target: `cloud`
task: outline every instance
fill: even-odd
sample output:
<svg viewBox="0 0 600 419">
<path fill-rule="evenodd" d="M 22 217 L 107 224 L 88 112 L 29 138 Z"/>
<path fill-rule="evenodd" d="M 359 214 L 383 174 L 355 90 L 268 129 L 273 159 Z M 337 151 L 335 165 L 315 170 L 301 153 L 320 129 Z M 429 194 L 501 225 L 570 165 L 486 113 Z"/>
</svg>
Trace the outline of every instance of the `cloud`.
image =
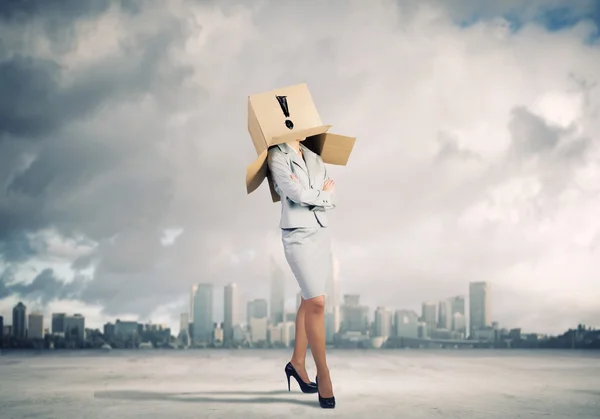
<svg viewBox="0 0 600 419">
<path fill-rule="evenodd" d="M 243 171 L 256 156 L 246 129 L 246 97 L 250 94 L 306 80 L 323 118 L 335 132 L 359 137 L 348 167 L 330 167 L 340 196 L 331 227 L 343 293 L 360 293 L 365 303 L 417 309 L 421 301 L 467 293 L 469 280 L 489 280 L 498 291 L 494 296 L 494 317 L 502 323 L 545 331 L 586 318 L 593 318 L 593 298 L 600 290 L 592 280 L 598 269 L 598 198 L 594 186 L 600 178 L 598 160 L 600 48 L 590 41 L 592 2 L 581 2 L 569 9 L 569 24 L 540 24 L 540 17 L 564 6 L 563 2 L 502 2 L 483 9 L 475 2 L 396 2 L 383 0 L 368 2 L 209 2 L 175 1 L 165 5 L 123 1 L 78 4 L 71 14 L 64 12 L 71 2 L 29 2 L 0 10 L 0 163 L 0 260 L 18 275 L 0 286 L 0 295 L 18 295 L 55 309 L 60 304 L 88 307 L 98 320 L 128 313 L 145 318 L 171 316 L 174 323 L 192 283 L 211 282 L 218 288 L 228 282 L 238 282 L 245 298 L 268 297 L 268 267 L 271 254 L 285 270 L 290 302 L 297 289 L 283 256 L 277 224 L 280 208 L 270 202 L 266 186 L 247 197 Z M 538 316 L 539 311 L 552 312 L 548 301 L 562 305 L 560 313 Z M 179 236 L 165 247 L 165 232 L 176 229 Z M 223 307 L 218 292 L 215 297 L 216 312 Z M 524 303 L 510 306 L 516 294 Z M 517 31 L 512 17 L 520 17 Z"/>
</svg>

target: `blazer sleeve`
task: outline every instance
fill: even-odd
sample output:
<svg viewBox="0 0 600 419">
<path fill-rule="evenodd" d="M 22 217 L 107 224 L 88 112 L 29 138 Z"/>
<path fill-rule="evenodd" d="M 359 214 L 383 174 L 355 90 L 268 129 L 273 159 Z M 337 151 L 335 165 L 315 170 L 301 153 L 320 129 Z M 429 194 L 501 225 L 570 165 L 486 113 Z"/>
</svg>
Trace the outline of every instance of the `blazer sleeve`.
<svg viewBox="0 0 600 419">
<path fill-rule="evenodd" d="M 305 189 L 299 182 L 292 179 L 291 176 L 293 174 L 291 170 L 285 154 L 276 148 L 272 148 L 268 154 L 268 166 L 276 185 L 275 189 L 279 194 L 283 193 L 288 198 L 294 202 L 304 206 L 315 206 L 326 207 L 330 206 L 331 194 L 327 191 L 315 189 Z"/>
<path fill-rule="evenodd" d="M 322 211 L 331 210 L 335 208 L 336 206 L 336 199 L 335 188 L 333 191 L 329 192 L 329 199 L 327 205 L 316 207 L 311 210 L 315 211 Z M 326 167 L 319 156 L 317 156 L 318 159 L 321 165 L 323 165 L 324 169 L 324 176 L 321 184 L 321 188 L 327 180 L 329 180 Z"/>
</svg>

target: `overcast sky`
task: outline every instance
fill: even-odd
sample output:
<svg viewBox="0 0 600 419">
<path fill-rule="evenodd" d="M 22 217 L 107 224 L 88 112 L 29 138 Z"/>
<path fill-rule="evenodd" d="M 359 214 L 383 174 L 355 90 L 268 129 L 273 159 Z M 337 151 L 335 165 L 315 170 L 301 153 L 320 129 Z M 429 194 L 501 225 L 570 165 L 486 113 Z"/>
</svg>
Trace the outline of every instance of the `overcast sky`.
<svg viewBox="0 0 600 419">
<path fill-rule="evenodd" d="M 367 305 L 419 309 L 421 302 L 468 293 L 468 281 L 490 281 L 493 317 L 504 327 L 522 327 L 527 331 L 559 333 L 582 322 L 600 327 L 600 7 L 596 1 L 503 1 L 481 8 L 478 1 L 163 1 L 40 1 L 0 3 L 0 313 L 10 325 L 12 307 L 21 300 L 32 310 L 84 313 L 87 326 L 97 327 L 116 318 L 177 324 L 179 313 L 187 311 L 190 285 L 201 282 L 215 283 L 215 311 L 221 313 L 223 284 L 238 282 L 244 300 L 269 296 L 268 261 L 272 255 L 285 271 L 288 305 L 293 308 L 298 288 L 284 259 L 278 228 L 280 205 L 271 203 L 266 183 L 250 196 L 245 191 L 245 167 L 257 157 L 246 128 L 247 95 L 307 81 L 324 123 L 333 125 L 332 132 L 359 138 L 347 167 L 330 167 L 340 202 L 330 217 L 334 251 L 339 261 L 341 293 L 358 293 Z"/>
</svg>

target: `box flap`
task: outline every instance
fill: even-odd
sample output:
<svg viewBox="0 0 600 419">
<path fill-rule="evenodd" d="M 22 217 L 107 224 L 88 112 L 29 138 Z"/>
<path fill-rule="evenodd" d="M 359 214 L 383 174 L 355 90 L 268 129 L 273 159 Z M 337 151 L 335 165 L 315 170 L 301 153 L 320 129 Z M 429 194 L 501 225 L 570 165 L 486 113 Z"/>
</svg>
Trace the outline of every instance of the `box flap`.
<svg viewBox="0 0 600 419">
<path fill-rule="evenodd" d="M 258 157 L 254 162 L 247 166 L 246 173 L 246 179 L 247 193 L 250 194 L 259 187 L 262 183 L 267 174 L 268 169 L 267 158 L 268 154 L 268 150 L 264 150 Z"/>
<path fill-rule="evenodd" d="M 324 163 L 345 166 L 347 163 L 354 146 L 356 138 L 329 133 L 322 133 L 308 138 L 301 143 L 312 151 L 320 155 Z"/>
<path fill-rule="evenodd" d="M 288 133 L 284 135 L 277 137 L 273 138 L 269 146 L 290 142 L 296 140 L 300 140 L 314 136 L 320 134 L 327 132 L 331 127 L 331 125 L 324 125 L 310 128 L 292 133 Z"/>
</svg>

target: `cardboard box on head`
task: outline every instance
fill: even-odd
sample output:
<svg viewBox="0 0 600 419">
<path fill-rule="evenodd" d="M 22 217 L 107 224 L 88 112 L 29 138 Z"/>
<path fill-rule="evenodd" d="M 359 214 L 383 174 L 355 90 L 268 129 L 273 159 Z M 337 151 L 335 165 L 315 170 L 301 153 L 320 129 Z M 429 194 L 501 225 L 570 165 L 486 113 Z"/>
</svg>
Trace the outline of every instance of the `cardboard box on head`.
<svg viewBox="0 0 600 419">
<path fill-rule="evenodd" d="M 323 125 L 309 91 L 307 85 L 304 83 L 250 96 L 248 100 L 248 130 L 252 139 L 258 158 L 246 168 L 246 180 L 247 194 L 253 193 L 267 177 L 273 202 L 277 202 L 281 199 L 276 192 L 267 166 L 268 147 L 297 140 L 302 140 L 304 145 L 312 151 L 320 155 L 324 163 L 339 165 L 346 165 L 355 142 L 356 138 L 327 133 L 331 125 Z"/>
</svg>

